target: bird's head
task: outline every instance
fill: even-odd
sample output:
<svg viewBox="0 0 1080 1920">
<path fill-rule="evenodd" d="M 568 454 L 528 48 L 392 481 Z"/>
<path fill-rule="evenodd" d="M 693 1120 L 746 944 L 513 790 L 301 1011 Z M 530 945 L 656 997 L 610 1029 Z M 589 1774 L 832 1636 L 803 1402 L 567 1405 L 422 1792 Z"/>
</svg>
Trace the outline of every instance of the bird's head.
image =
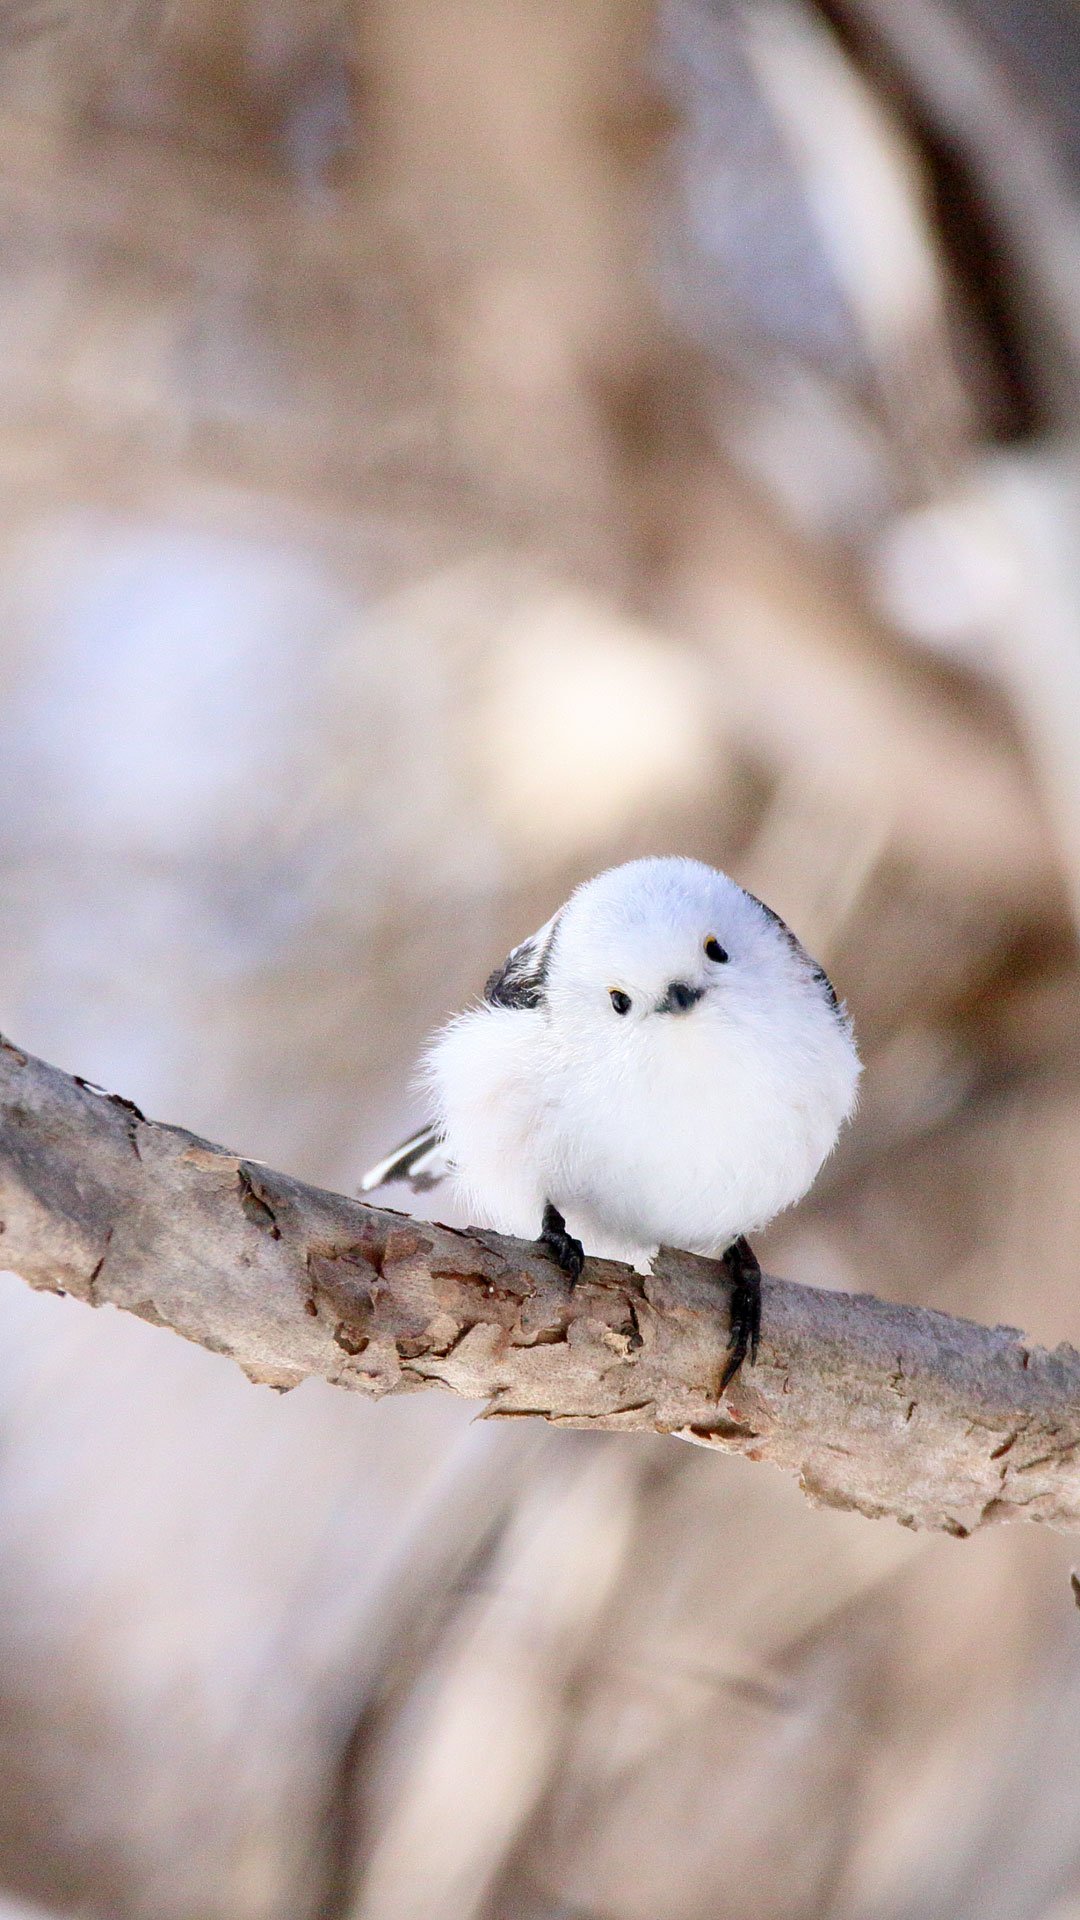
<svg viewBox="0 0 1080 1920">
<path fill-rule="evenodd" d="M 547 992 L 553 1016 L 580 1033 L 648 1028 L 654 1036 L 766 1005 L 777 984 L 797 978 L 799 949 L 781 922 L 726 875 L 690 858 L 641 859 L 604 872 L 576 889 L 561 916 L 551 952 Z"/>
</svg>

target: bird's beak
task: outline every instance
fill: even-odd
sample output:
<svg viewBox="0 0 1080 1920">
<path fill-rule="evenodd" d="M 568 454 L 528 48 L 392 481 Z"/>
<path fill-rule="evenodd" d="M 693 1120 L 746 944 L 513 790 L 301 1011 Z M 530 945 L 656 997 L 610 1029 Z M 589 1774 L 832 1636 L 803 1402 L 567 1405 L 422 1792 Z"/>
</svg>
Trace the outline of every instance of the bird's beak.
<svg viewBox="0 0 1080 1920">
<path fill-rule="evenodd" d="M 670 982 L 664 998 L 657 1003 L 656 1011 L 668 1013 L 686 1013 L 704 996 L 705 988 L 681 981 Z"/>
</svg>

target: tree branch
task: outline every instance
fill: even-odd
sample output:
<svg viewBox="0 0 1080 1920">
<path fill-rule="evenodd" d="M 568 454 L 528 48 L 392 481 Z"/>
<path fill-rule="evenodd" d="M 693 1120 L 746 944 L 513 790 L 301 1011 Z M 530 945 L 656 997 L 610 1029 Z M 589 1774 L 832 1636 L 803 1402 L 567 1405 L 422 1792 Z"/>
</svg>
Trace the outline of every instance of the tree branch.
<svg viewBox="0 0 1080 1920">
<path fill-rule="evenodd" d="M 252 1379 L 286 1389 L 311 1374 L 376 1395 L 439 1384 L 486 1404 L 486 1417 L 538 1414 L 560 1425 L 670 1433 L 794 1471 L 810 1500 L 962 1535 L 987 1522 L 1015 1517 L 1080 1528 L 1080 1354 L 1028 1348 L 1014 1329 L 986 1327 L 927 1310 L 765 1279 L 762 1355 L 718 1403 L 715 1391 L 727 1344 L 727 1282 L 718 1264 L 664 1249 L 652 1277 L 595 1259 L 574 1290 L 537 1247 L 485 1232 L 457 1232 L 310 1187 L 172 1127 L 149 1122 L 128 1102 L 93 1089 L 0 1040 L 0 1265 L 37 1287 L 123 1308 L 236 1360 Z"/>
</svg>

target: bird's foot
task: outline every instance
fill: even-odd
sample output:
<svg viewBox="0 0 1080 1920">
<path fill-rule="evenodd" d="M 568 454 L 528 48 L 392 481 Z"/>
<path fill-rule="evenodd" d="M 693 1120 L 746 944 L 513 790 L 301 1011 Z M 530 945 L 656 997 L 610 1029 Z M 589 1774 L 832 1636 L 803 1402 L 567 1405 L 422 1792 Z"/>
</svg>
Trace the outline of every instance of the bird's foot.
<svg viewBox="0 0 1080 1920">
<path fill-rule="evenodd" d="M 740 1236 L 724 1254 L 723 1261 L 731 1281 L 728 1357 L 722 1371 L 717 1391 L 718 1400 L 741 1367 L 748 1353 L 751 1365 L 757 1363 L 761 1318 L 761 1270 L 756 1256 L 745 1238 Z"/>
<path fill-rule="evenodd" d="M 548 1201 L 544 1209 L 539 1244 L 547 1250 L 560 1268 L 575 1283 L 583 1268 L 585 1257 L 582 1243 L 567 1232 L 565 1219 L 554 1205 Z"/>
</svg>

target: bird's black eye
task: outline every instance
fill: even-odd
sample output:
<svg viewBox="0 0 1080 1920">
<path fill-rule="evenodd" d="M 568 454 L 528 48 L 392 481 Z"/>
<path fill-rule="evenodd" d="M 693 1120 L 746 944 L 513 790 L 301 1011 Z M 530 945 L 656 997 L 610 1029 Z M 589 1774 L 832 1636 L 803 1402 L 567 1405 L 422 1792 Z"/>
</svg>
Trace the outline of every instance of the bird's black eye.
<svg viewBox="0 0 1080 1920">
<path fill-rule="evenodd" d="M 711 961 L 719 963 L 726 963 L 729 957 L 727 952 L 720 944 L 714 935 L 709 935 L 704 942 L 704 950 L 706 955 Z"/>
<path fill-rule="evenodd" d="M 631 999 L 624 991 L 617 989 L 611 989 L 609 995 L 612 1005 L 617 1014 L 624 1015 L 628 1013 L 631 1007 Z"/>
</svg>

